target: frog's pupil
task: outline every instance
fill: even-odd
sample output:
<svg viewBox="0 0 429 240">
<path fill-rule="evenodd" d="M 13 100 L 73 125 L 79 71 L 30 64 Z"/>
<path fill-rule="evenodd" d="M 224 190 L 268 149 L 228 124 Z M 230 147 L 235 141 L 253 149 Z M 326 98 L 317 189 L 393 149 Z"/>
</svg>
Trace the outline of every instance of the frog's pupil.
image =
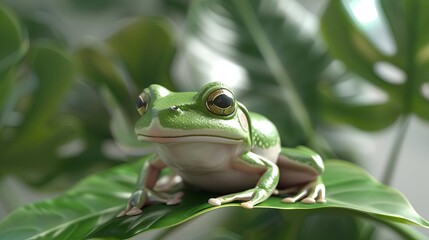
<svg viewBox="0 0 429 240">
<path fill-rule="evenodd" d="M 146 102 L 141 99 L 141 97 L 138 97 L 136 101 L 136 105 L 138 109 L 140 109 L 146 107 Z"/>
<path fill-rule="evenodd" d="M 222 94 L 218 96 L 213 100 L 213 103 L 218 107 L 223 108 L 227 108 L 231 106 L 232 106 L 233 102 L 233 98 L 232 97 L 227 95 L 228 94 Z"/>
</svg>

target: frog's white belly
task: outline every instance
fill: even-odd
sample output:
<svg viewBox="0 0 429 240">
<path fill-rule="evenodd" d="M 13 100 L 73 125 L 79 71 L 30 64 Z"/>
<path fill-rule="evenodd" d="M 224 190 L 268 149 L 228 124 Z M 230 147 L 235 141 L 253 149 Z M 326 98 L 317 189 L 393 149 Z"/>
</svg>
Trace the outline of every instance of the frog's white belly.
<svg viewBox="0 0 429 240">
<path fill-rule="evenodd" d="M 223 171 L 207 172 L 204 174 L 200 174 L 198 175 L 190 173 L 179 173 L 186 182 L 201 189 L 212 192 L 225 193 L 230 193 L 242 191 L 255 187 L 257 183 L 261 176 L 257 174 L 253 174 L 237 171 L 238 170 L 228 169 L 230 170 Z"/>
<path fill-rule="evenodd" d="M 234 168 L 233 163 L 237 161 L 239 156 L 245 149 L 245 145 L 241 142 L 237 143 L 207 142 L 172 142 L 168 143 L 156 144 L 156 150 L 161 160 L 174 170 L 187 182 L 204 190 L 216 192 L 232 192 L 245 190 L 254 187 L 261 176 L 259 172 L 249 173 Z M 271 149 L 266 149 L 262 152 L 263 156 L 276 163 L 280 147 L 274 147 Z"/>
</svg>

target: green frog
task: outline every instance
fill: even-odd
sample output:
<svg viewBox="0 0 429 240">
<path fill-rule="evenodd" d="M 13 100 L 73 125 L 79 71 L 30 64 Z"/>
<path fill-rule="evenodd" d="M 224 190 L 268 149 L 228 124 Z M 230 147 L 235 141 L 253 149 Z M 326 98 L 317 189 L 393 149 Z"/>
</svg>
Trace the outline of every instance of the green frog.
<svg viewBox="0 0 429 240">
<path fill-rule="evenodd" d="M 170 193 L 169 189 L 181 181 L 204 190 L 222 195 L 208 199 L 208 203 L 214 206 L 236 201 L 240 201 L 242 207 L 249 209 L 264 201 L 272 195 L 290 194 L 280 200 L 285 203 L 293 203 L 298 201 L 309 204 L 326 202 L 325 195 L 325 187 L 320 176 L 324 170 L 324 163 L 319 155 L 307 147 L 285 148 L 281 147 L 278 131 L 272 122 L 262 115 L 248 111 L 244 105 L 238 102 L 232 90 L 221 82 L 211 82 L 202 87 L 198 92 L 172 92 L 159 85 L 151 85 L 138 96 L 136 104 L 141 117 L 135 125 L 135 131 L 139 140 L 153 142 L 156 154 L 145 163 L 138 178 L 136 188 L 129 199 L 126 207 L 118 216 L 141 214 L 144 205 L 152 201 L 165 203 L 169 205 L 178 204 L 183 196 L 183 192 Z M 161 171 L 167 167 L 173 170 L 168 182 L 158 187 Z"/>
</svg>

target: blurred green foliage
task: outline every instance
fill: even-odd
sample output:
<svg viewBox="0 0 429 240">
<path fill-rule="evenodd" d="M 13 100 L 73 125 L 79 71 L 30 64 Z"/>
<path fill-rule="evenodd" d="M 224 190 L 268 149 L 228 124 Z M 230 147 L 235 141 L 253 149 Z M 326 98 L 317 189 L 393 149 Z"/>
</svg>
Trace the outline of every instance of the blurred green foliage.
<svg viewBox="0 0 429 240">
<path fill-rule="evenodd" d="M 249 109 L 267 115 L 278 127 L 285 146 L 310 145 L 327 157 L 344 155 L 344 150 L 335 145 L 320 130 L 328 128 L 334 132 L 337 125 L 351 126 L 367 131 L 381 130 L 391 125 L 399 119 L 415 115 L 425 120 L 429 120 L 429 81 L 427 77 L 429 66 L 429 34 L 425 29 L 429 24 L 429 4 L 422 0 L 367 1 L 335 0 L 328 1 L 324 12 L 319 16 L 304 8 L 299 1 L 289 0 L 245 1 L 211 0 L 88 1 L 74 0 L 53 1 L 43 0 L 32 1 L 18 0 L 0 3 L 0 178 L 9 175 L 17 176 L 34 187 L 53 187 L 63 189 L 84 176 L 124 161 L 132 161 L 150 152 L 150 145 L 136 141 L 132 125 L 139 116 L 134 108 L 134 99 L 143 88 L 152 83 L 161 84 L 173 90 L 195 90 L 208 81 L 224 81 L 232 86 L 240 99 Z M 327 220 L 317 216 L 305 221 L 305 228 L 312 229 L 323 221 L 327 229 L 336 228 L 341 221 L 351 232 L 361 232 L 370 239 L 373 228 L 366 222 L 352 214 L 338 217 L 332 215 Z M 252 224 L 250 220 L 216 234 L 234 239 Z M 376 14 L 359 15 L 357 2 L 377 3 L 365 7 Z M 391 223 L 390 228 L 412 236 L 412 231 Z M 261 212 L 252 216 L 260 221 L 273 213 Z M 332 231 L 327 231 L 327 239 L 343 236 L 343 231 L 332 237 Z M 346 151 L 347 158 L 351 160 L 353 153 Z M 287 234 L 279 229 L 277 237 Z M 242 218 L 239 214 L 230 221 Z M 388 75 L 386 69 L 397 74 Z"/>
<path fill-rule="evenodd" d="M 429 42 L 429 34 L 426 28 L 429 23 L 429 3 L 425 1 L 377 1 L 378 4 L 374 6 L 382 17 L 368 20 L 366 18 L 375 18 L 371 16 L 361 16 L 352 8 L 338 1 L 331 1 L 328 5 L 322 20 L 322 30 L 331 54 L 338 58 L 351 70 L 367 81 L 377 89 L 383 98 L 376 102 L 363 103 L 351 98 L 339 98 L 331 93 L 327 103 L 329 118 L 342 123 L 347 123 L 365 130 L 378 130 L 386 127 L 393 123 L 399 116 L 414 114 L 424 120 L 429 120 L 429 96 L 424 93 L 424 87 L 429 81 L 427 77 L 428 73 L 429 60 L 427 49 Z M 383 40 L 383 42 L 377 41 L 377 37 Z"/>
</svg>

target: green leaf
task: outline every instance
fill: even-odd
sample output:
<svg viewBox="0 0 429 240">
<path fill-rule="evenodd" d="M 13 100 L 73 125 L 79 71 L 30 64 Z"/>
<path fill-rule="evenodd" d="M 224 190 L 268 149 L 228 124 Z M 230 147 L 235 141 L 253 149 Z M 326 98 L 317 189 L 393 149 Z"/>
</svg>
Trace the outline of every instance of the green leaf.
<svg viewBox="0 0 429 240">
<path fill-rule="evenodd" d="M 145 207 L 142 215 L 138 216 L 117 218 L 115 216 L 125 205 L 128 197 L 133 188 L 140 168 L 144 160 L 136 162 L 125 164 L 94 175 L 86 179 L 60 197 L 54 199 L 28 205 L 18 209 L 0 222 L 0 239 L 36 239 L 40 238 L 75 239 L 82 239 L 91 232 L 90 237 L 102 237 L 118 239 L 128 238 L 145 231 L 173 226 L 198 216 L 206 212 L 226 207 L 241 207 L 238 203 L 227 204 L 219 207 L 213 207 L 208 204 L 207 199 L 218 194 L 195 191 L 187 191 L 182 203 L 174 206 L 154 205 Z M 301 203 L 291 204 L 282 204 L 279 197 L 272 197 L 255 208 L 282 209 L 298 215 L 311 213 L 310 209 L 315 212 L 319 210 L 354 215 L 360 215 L 376 219 L 415 224 L 429 228 L 429 223 L 417 214 L 402 194 L 392 188 L 382 185 L 357 166 L 341 161 L 333 161 L 326 162 L 326 171 L 323 176 L 327 189 L 327 203 L 310 205 Z"/>
<path fill-rule="evenodd" d="M 147 146 L 137 140 L 131 122 L 138 117 L 135 107 L 134 100 L 143 89 L 149 85 L 154 83 L 163 85 L 171 89 L 172 86 L 169 75 L 169 70 L 175 49 L 169 24 L 164 19 L 152 18 L 139 18 L 134 20 L 108 39 L 104 45 L 90 45 L 79 50 L 76 56 L 81 70 L 87 80 L 99 90 L 104 103 L 111 116 L 110 127 L 113 136 L 118 143 L 128 149 L 134 149 Z"/>
<path fill-rule="evenodd" d="M 7 103 L 10 95 L 12 91 L 14 84 L 14 80 L 13 75 L 14 77 L 14 71 L 9 71 L 9 72 L 0 77 L 0 130 L 3 125 L 4 119 L 7 115 L 7 114 L 10 110 L 10 108 Z"/>
<path fill-rule="evenodd" d="M 33 94 L 28 109 L 25 113 L 24 120 L 18 131 L 14 144 L 21 144 L 30 145 L 41 140 L 43 135 L 48 134 L 49 130 L 48 122 L 61 106 L 62 100 L 68 90 L 73 82 L 73 68 L 70 56 L 64 51 L 49 44 L 42 44 L 34 47 L 31 52 L 31 67 L 36 77 L 36 88 Z"/>
<path fill-rule="evenodd" d="M 46 180 L 58 175 L 60 166 L 67 163 L 59 160 L 65 157 L 60 147 L 79 139 L 82 130 L 79 119 L 66 115 L 57 114 L 61 111 L 64 112 L 65 104 L 63 100 L 73 81 L 73 69 L 71 59 L 65 51 L 48 43 L 34 44 L 29 55 L 29 70 L 26 79 L 21 79 L 14 87 L 14 98 L 19 101 L 17 106 L 13 106 L 22 118 L 15 126 L 7 129 L 9 134 L 4 134 L 1 144 L 2 148 L 0 155 L 0 167 L 4 172 L 13 173 L 20 176 L 26 181 L 33 185 L 37 185 Z"/>
<path fill-rule="evenodd" d="M 102 45 L 102 47 L 96 46 L 90 46 L 80 49 L 76 55 L 77 57 L 77 62 L 82 72 L 87 80 L 98 88 L 102 86 L 108 89 L 113 94 L 117 101 L 121 103 L 121 106 L 124 110 L 135 111 L 133 98 L 127 89 L 125 80 L 121 76 L 117 67 L 106 52 L 108 52 L 107 47 Z M 130 106 L 134 107 L 131 110 Z M 139 90 L 135 90 L 137 93 Z"/>
<path fill-rule="evenodd" d="M 322 30 L 330 52 L 344 63 L 346 67 L 375 87 L 376 91 L 372 91 L 382 97 L 378 100 L 364 103 L 352 101 L 334 94 L 329 94 L 326 103 L 332 117 L 365 130 L 376 130 L 384 128 L 391 124 L 401 115 L 415 114 L 423 119 L 429 120 L 429 80 L 428 76 L 429 56 L 429 36 L 426 29 L 429 22 L 429 2 L 418 0 L 414 1 L 400 0 L 387 1 L 383 0 L 375 1 L 355 1 L 347 0 L 337 1 L 333 0 L 329 2 L 322 19 Z M 348 109 L 347 111 L 330 111 L 335 108 Z"/>
<path fill-rule="evenodd" d="M 19 22 L 11 12 L 0 3 L 0 27 L 1 31 L 0 44 L 0 129 L 3 122 L 3 118 L 7 113 L 3 111 L 10 109 L 4 106 L 6 104 L 11 91 L 13 87 L 14 75 L 13 66 L 24 56 L 28 49 L 28 40 L 24 34 Z"/>
<path fill-rule="evenodd" d="M 5 70 L 9 68 L 18 61 L 19 61 L 26 52 L 28 48 L 28 41 L 24 35 L 20 25 L 18 21 L 12 13 L 2 5 L 0 5 L 0 29 L 2 30 L 2 34 L 0 40 L 0 74 L 5 72 Z"/>
<path fill-rule="evenodd" d="M 321 73 L 331 61 L 318 36 L 318 22 L 314 15 L 307 11 L 296 1 L 267 0 L 235 1 L 224 0 L 206 1 L 195 2 L 189 13 L 186 40 L 190 66 L 193 71 L 191 76 L 201 85 L 206 81 L 222 81 L 234 87 L 239 99 L 250 109 L 269 117 L 277 125 L 284 144 L 292 146 L 308 141 L 312 138 L 314 121 L 317 115 L 318 103 L 317 85 Z"/>
<path fill-rule="evenodd" d="M 365 222 L 351 214 L 342 214 L 338 212 L 330 210 L 326 210 L 314 209 L 305 213 L 298 211 L 280 211 L 273 209 L 259 209 L 252 212 L 246 211 L 240 211 L 230 220 L 223 224 L 225 228 L 241 235 L 245 239 L 253 240 L 262 239 L 294 239 L 298 240 L 315 239 L 321 240 L 342 239 L 370 239 L 367 235 L 363 223 L 369 223 L 367 218 Z"/>
<path fill-rule="evenodd" d="M 164 19 L 152 18 L 141 18 L 135 20 L 117 33 L 107 40 L 108 44 L 113 48 L 119 59 L 125 67 L 131 79 L 140 91 L 152 83 L 160 84 L 172 90 L 172 84 L 170 78 L 170 69 L 175 50 L 175 43 L 171 34 L 172 30 L 168 22 Z"/>
</svg>

